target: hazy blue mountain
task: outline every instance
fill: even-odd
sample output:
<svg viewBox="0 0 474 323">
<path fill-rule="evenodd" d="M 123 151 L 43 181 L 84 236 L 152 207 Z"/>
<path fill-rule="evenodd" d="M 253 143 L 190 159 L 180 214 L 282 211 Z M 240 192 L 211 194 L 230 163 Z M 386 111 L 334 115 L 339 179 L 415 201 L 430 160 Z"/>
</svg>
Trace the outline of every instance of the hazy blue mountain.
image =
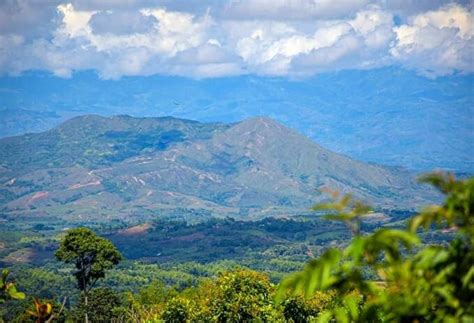
<svg viewBox="0 0 474 323">
<path fill-rule="evenodd" d="M 121 114 L 143 117 L 156 116 L 171 116 L 207 122 L 236 122 L 252 116 L 263 115 L 268 116 L 308 136 L 327 148 L 360 160 L 390 165 L 397 165 L 420 170 L 430 170 L 438 167 L 470 172 L 474 171 L 474 76 L 458 75 L 431 80 L 398 68 L 385 68 L 371 71 L 344 71 L 319 75 L 312 78 L 294 81 L 277 78 L 262 78 L 250 76 L 198 80 L 176 77 L 155 76 L 147 77 L 126 77 L 117 81 L 103 81 L 91 72 L 77 73 L 70 79 L 62 79 L 39 73 L 32 73 L 19 77 L 0 77 L 0 136 L 6 136 L 46 130 L 73 116 L 93 113 L 107 116 Z"/>
<path fill-rule="evenodd" d="M 411 209 L 437 199 L 433 191 L 417 184 L 414 173 L 398 168 L 391 168 L 359 162 L 321 147 L 310 139 L 269 118 L 255 117 L 233 124 L 207 123 L 171 118 L 135 118 L 127 116 L 104 117 L 89 115 L 74 118 L 49 131 L 0 139 L 0 213 L 6 216 L 27 216 L 60 217 L 70 221 L 145 218 L 165 215 L 195 218 L 211 216 L 228 216 L 250 218 L 279 215 L 290 215 L 308 211 L 312 204 L 325 197 L 316 190 L 325 187 L 344 192 L 351 192 L 360 198 L 383 208 Z"/>
</svg>

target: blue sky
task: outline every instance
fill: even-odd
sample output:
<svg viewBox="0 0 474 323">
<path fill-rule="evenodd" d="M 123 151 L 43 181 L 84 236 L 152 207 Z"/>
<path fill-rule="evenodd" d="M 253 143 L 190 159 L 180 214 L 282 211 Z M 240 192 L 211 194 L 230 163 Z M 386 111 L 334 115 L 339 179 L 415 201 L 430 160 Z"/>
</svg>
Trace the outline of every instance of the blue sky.
<svg viewBox="0 0 474 323">
<path fill-rule="evenodd" d="M 0 3 L 0 74 L 5 75 L 17 75 L 32 70 L 48 71 L 59 77 L 71 77 L 75 71 L 95 70 L 102 79 L 118 79 L 124 76 L 175 75 L 190 77 L 197 79 L 241 75 L 276 76 L 292 78 L 303 78 L 321 73 L 349 69 L 369 69 L 395 65 L 431 78 L 458 73 L 468 74 L 473 72 L 473 50 L 474 38 L 472 4 L 467 1 L 457 3 L 437 0 L 295 0 L 163 1 L 143 0 L 139 1 L 87 0 L 66 2 L 50 0 L 46 1 L 7 0 Z"/>
</svg>

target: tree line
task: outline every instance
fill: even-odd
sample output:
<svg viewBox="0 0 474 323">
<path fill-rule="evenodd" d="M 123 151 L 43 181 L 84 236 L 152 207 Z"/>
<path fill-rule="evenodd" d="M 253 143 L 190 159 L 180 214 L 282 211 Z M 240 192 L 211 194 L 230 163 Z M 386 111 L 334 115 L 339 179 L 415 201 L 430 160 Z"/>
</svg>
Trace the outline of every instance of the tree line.
<svg viewBox="0 0 474 323">
<path fill-rule="evenodd" d="M 55 255 L 58 260 L 70 265 L 80 295 L 77 302 L 70 307 L 66 298 L 59 303 L 34 298 L 30 308 L 13 320 L 22 321 L 49 322 L 83 321 L 88 322 L 336 322 L 472 322 L 474 318 L 474 215 L 474 178 L 456 180 L 453 175 L 438 173 L 425 176 L 422 180 L 433 185 L 445 195 L 444 204 L 427 207 L 408 220 L 405 228 L 380 228 L 368 233 L 360 230 L 371 209 L 351 196 L 331 192 L 332 202 L 316 205 L 313 210 L 324 211 L 328 220 L 343 222 L 354 235 L 346 247 L 328 248 L 321 255 L 310 260 L 303 269 L 287 276 L 277 284 L 272 283 L 266 274 L 242 268 L 223 272 L 200 282 L 197 286 L 178 291 L 156 280 L 137 293 L 119 293 L 109 288 L 95 286 L 123 258 L 112 242 L 85 228 L 70 229 L 62 239 Z M 10 279 L 8 270 L 4 270 L 0 287 L 0 304 L 30 297 L 17 289 L 15 281 Z M 420 237 L 424 232 L 434 230 L 450 231 L 455 235 L 451 241 L 440 244 L 422 244 Z"/>
</svg>

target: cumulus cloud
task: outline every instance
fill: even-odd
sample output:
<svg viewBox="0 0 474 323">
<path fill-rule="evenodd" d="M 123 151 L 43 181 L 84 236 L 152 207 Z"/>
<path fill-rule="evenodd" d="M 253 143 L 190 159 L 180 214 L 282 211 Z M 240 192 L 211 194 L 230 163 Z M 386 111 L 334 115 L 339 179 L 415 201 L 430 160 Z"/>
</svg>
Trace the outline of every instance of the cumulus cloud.
<svg viewBox="0 0 474 323">
<path fill-rule="evenodd" d="M 314 28 L 312 33 L 295 29 L 285 24 L 280 23 L 264 23 L 254 26 L 253 31 L 248 32 L 248 36 L 239 38 L 235 47 L 237 52 L 250 67 L 262 74 L 273 75 L 310 75 L 319 71 L 332 70 L 343 68 L 358 68 L 373 65 L 372 60 L 384 61 L 390 41 L 394 38 L 392 15 L 382 10 L 377 6 L 358 12 L 353 19 L 329 21 Z M 358 61 L 353 60 L 354 56 L 358 56 Z M 349 60 L 345 59 L 350 56 Z M 347 64 L 350 60 L 351 64 Z"/>
<path fill-rule="evenodd" d="M 449 74 L 458 71 L 467 73 L 473 71 L 474 67 L 473 61 L 474 49 L 474 21 L 471 12 L 459 5 L 450 5 L 441 8 L 435 11 L 431 11 L 412 17 L 409 23 L 395 28 L 396 38 L 396 43 L 391 52 L 395 58 L 410 67 L 416 69 L 425 74 L 433 76 Z"/>
<path fill-rule="evenodd" d="M 9 0 L 0 5 L 0 73 L 18 74 L 28 70 L 47 70 L 61 77 L 70 77 L 75 70 L 94 69 L 104 78 L 119 78 L 125 75 L 172 74 L 198 78 L 245 74 L 250 74 L 302 77 L 325 71 L 370 68 L 391 64 L 400 64 L 430 77 L 458 72 L 471 73 L 473 68 L 473 12 L 464 4 L 445 4 L 440 1 L 420 1 L 418 7 L 408 0 L 387 1 L 351 0 L 277 0 L 182 1 L 160 0 L 134 1 L 73 1 L 69 3 L 46 1 Z"/>
</svg>

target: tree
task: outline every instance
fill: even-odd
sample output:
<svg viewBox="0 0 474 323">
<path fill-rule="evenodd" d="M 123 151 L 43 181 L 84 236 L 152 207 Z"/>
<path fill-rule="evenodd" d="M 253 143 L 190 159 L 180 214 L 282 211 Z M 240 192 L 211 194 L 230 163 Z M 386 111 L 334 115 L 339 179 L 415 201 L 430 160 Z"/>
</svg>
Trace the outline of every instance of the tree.
<svg viewBox="0 0 474 323">
<path fill-rule="evenodd" d="M 238 270 L 221 273 L 214 283 L 216 290 L 210 305 L 213 316 L 217 322 L 249 322 L 253 321 L 278 322 L 283 320 L 281 313 L 278 313 L 274 306 L 272 294 L 274 288 L 266 275 L 255 271 L 243 269 L 236 269 Z"/>
<path fill-rule="evenodd" d="M 279 290 L 280 299 L 288 292 L 309 297 L 317 290 L 332 290 L 339 294 L 340 306 L 325 310 L 316 318 L 320 322 L 336 321 L 347 322 L 466 322 L 474 320 L 474 227 L 474 178 L 456 181 L 454 176 L 439 173 L 425 176 L 422 180 L 433 185 L 447 196 L 442 206 L 431 206 L 410 220 L 405 230 L 397 230 L 381 228 L 370 234 L 364 235 L 359 231 L 360 223 L 368 209 L 348 197 L 342 197 L 335 202 L 319 206 L 318 209 L 332 209 L 330 217 L 347 223 L 355 235 L 350 244 L 343 250 L 333 248 L 329 249 L 318 258 L 310 261 L 302 272 L 295 273 L 282 281 Z M 438 228 L 456 233 L 456 237 L 446 245 L 436 245 L 422 246 L 419 234 L 421 226 L 428 230 Z M 376 279 L 368 279 L 366 273 L 370 274 Z"/>
<path fill-rule="evenodd" d="M 306 299 L 300 296 L 296 296 L 288 297 L 282 302 L 283 308 L 283 313 L 285 318 L 287 322 L 299 323 L 303 323 L 310 322 L 321 312 L 329 308 L 334 307 L 335 303 L 335 293 L 327 292 L 315 292 L 311 297 Z"/>
<path fill-rule="evenodd" d="M 58 249 L 55 254 L 57 259 L 66 263 L 73 263 L 76 268 L 74 275 L 77 280 L 79 290 L 84 293 L 84 302 L 87 308 L 88 294 L 91 289 L 99 279 L 105 277 L 106 270 L 111 269 L 122 260 L 122 256 L 110 240 L 97 236 L 92 230 L 85 228 L 70 229 L 61 241 Z M 86 323 L 88 321 L 88 316 L 86 311 L 85 316 Z"/>
</svg>

